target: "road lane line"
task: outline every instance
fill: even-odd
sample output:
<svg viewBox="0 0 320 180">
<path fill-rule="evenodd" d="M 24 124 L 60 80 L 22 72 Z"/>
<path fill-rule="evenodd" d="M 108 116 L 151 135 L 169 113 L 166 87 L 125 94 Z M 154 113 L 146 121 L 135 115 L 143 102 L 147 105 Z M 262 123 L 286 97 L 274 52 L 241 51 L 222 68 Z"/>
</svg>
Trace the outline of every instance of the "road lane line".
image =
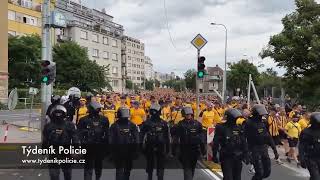
<svg viewBox="0 0 320 180">
<path fill-rule="evenodd" d="M 220 173 L 216 174 L 214 174 L 218 172 L 213 172 L 209 169 L 205 167 L 202 163 L 198 163 L 201 167 L 202 169 L 201 170 L 209 176 L 214 178 L 216 180 L 222 180 L 223 179 L 222 172 L 220 176 Z"/>
</svg>

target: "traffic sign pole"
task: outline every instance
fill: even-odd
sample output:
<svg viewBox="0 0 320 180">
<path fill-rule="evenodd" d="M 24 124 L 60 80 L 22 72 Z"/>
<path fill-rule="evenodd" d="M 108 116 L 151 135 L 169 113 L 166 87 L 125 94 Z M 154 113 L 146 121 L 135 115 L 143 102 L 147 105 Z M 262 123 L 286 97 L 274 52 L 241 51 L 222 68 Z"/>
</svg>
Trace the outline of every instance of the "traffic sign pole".
<svg viewBox="0 0 320 180">
<path fill-rule="evenodd" d="M 195 116 L 198 121 L 199 118 L 199 114 L 200 114 L 199 110 L 200 110 L 199 106 L 200 106 L 199 89 L 199 79 L 197 74 L 196 76 L 196 99 L 197 97 L 196 102 L 196 107 L 197 105 L 196 112 L 197 110 L 196 115 L 197 116 Z M 198 49 L 197 54 L 197 59 L 199 59 L 200 55 L 200 49 Z"/>
</svg>

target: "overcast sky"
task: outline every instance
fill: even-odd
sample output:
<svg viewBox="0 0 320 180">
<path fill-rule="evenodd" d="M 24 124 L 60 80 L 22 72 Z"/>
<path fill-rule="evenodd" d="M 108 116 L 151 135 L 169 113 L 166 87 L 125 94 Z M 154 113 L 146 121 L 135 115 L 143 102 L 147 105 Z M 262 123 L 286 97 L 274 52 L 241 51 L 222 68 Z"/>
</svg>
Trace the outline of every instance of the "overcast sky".
<svg viewBox="0 0 320 180">
<path fill-rule="evenodd" d="M 222 23 L 226 25 L 228 29 L 228 53 L 227 60 L 230 62 L 235 62 L 246 56 L 256 64 L 262 60 L 257 56 L 261 50 L 268 42 L 270 36 L 280 32 L 282 29 L 281 19 L 287 14 L 295 10 L 294 0 L 82 0 L 88 7 L 99 9 L 105 8 L 108 14 L 114 16 L 114 21 L 124 26 L 126 35 L 139 39 L 145 43 L 146 47 L 145 51 L 146 55 L 151 57 L 156 71 L 164 72 L 168 73 L 172 71 L 180 75 L 188 69 L 196 67 L 196 49 L 191 46 L 190 42 L 199 32 L 208 40 L 208 44 L 202 49 L 201 54 L 206 57 L 206 66 L 215 66 L 217 63 L 220 67 L 224 67 L 224 48 L 225 32 L 222 26 L 211 26 L 210 22 Z M 271 59 L 262 61 L 266 66 L 262 70 L 267 68 L 276 66 Z M 171 43 L 167 25 L 172 36 L 174 45 Z M 283 69 L 275 68 L 281 74 L 285 73 Z M 166 11 L 165 9 L 164 2 L 166 5 Z"/>
</svg>

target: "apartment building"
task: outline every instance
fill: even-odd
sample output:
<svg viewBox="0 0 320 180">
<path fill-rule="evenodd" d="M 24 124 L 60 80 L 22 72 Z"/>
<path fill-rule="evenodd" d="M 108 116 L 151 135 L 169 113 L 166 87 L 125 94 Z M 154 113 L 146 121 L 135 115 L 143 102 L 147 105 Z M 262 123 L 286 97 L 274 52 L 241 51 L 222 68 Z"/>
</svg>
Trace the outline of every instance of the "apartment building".
<svg viewBox="0 0 320 180">
<path fill-rule="evenodd" d="M 143 88 L 143 85 L 145 77 L 145 45 L 140 40 L 126 36 L 124 36 L 123 42 L 123 46 L 125 46 L 125 51 L 124 53 L 125 57 L 126 71 L 126 75 L 127 79 L 132 81 L 134 85 Z"/>
<path fill-rule="evenodd" d="M 100 66 L 109 66 L 108 78 L 112 87 L 112 90 L 116 92 L 122 92 L 124 87 L 121 67 L 122 67 L 121 49 L 123 34 L 123 26 L 113 22 L 113 17 L 107 14 L 104 9 L 100 11 L 95 9 L 91 9 L 80 4 L 66 0 L 57 0 L 56 9 L 65 14 L 67 21 L 67 28 L 59 30 L 57 30 L 56 35 L 57 41 L 71 40 L 76 42 L 82 47 L 87 49 L 90 60 L 96 61 Z"/>
<path fill-rule="evenodd" d="M 154 73 L 152 61 L 150 58 L 151 57 L 145 56 L 145 75 L 146 79 L 151 80 L 155 79 L 154 78 Z"/>
<path fill-rule="evenodd" d="M 41 13 L 41 6 L 42 0 L 8 0 L 8 34 L 15 36 L 18 35 L 23 35 L 36 34 L 41 35 L 41 28 L 42 24 Z"/>
</svg>

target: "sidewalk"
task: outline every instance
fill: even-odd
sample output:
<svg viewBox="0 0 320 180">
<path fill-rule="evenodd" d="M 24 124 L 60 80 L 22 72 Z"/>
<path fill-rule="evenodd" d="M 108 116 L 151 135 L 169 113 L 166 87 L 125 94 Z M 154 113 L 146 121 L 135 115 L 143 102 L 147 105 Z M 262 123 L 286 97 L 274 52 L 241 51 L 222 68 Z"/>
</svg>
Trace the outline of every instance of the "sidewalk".
<svg viewBox="0 0 320 180">
<path fill-rule="evenodd" d="M 8 125 L 0 125 L 0 144 L 11 143 L 38 143 L 41 141 L 40 136 L 40 131 L 35 131 L 31 132 L 20 130 L 20 128 L 16 126 L 12 125 L 9 124 L 9 128 L 6 142 L 4 142 L 4 137 L 7 126 Z"/>
</svg>

